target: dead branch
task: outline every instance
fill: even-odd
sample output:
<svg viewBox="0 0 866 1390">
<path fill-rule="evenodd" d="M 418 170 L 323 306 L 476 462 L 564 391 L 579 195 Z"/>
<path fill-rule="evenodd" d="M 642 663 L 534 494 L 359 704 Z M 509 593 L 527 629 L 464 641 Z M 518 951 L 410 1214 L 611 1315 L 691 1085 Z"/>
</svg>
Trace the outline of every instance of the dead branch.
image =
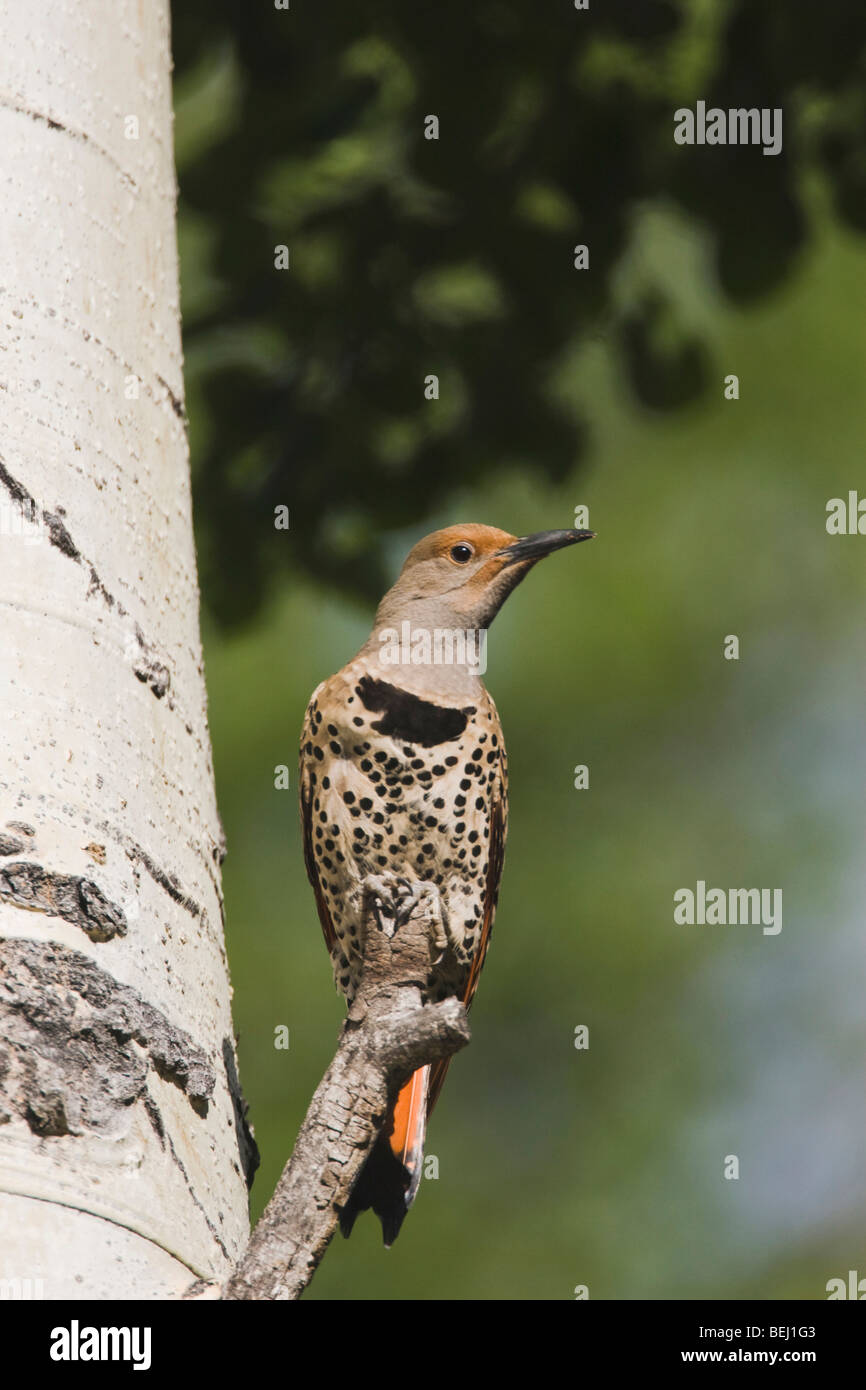
<svg viewBox="0 0 866 1390">
<path fill-rule="evenodd" d="M 335 1058 L 314 1095 L 291 1156 L 273 1194 L 252 1235 L 244 1257 L 221 1295 L 226 1300 L 296 1300 L 308 1285 L 336 1229 L 338 1219 L 399 1090 L 416 1068 L 453 1054 L 470 1040 L 466 1011 L 456 998 L 434 1005 L 420 1002 L 436 948 L 432 945 L 440 905 L 434 887 L 407 901 L 405 883 L 388 874 L 364 884 L 364 965 L 360 987 L 342 1029 Z M 199 1284 L 187 1296 L 208 1296 Z"/>
</svg>

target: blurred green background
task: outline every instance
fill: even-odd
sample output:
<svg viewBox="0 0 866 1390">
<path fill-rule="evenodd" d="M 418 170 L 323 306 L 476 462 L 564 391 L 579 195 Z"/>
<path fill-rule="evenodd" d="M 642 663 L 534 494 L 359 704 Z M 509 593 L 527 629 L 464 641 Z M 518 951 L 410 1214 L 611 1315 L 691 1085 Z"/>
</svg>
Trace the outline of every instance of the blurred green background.
<svg viewBox="0 0 866 1390">
<path fill-rule="evenodd" d="M 864 483 L 866 266 L 858 191 L 866 181 L 852 82 L 862 73 L 866 18 L 839 0 L 823 16 L 847 40 L 832 62 L 811 29 L 776 49 L 776 3 L 743 35 L 740 4 L 656 5 L 616 5 L 594 35 L 562 6 L 543 35 L 528 6 L 482 5 L 449 49 L 447 100 L 464 111 L 518 109 L 526 72 L 549 73 L 556 110 L 524 84 L 533 133 L 497 165 L 473 126 L 460 155 L 440 141 L 433 173 L 405 133 L 413 113 L 440 109 L 423 84 L 445 79 L 451 6 L 434 6 L 445 29 L 430 52 L 431 20 L 384 4 L 361 16 L 338 4 L 328 27 L 297 10 L 247 23 L 231 3 L 175 14 L 182 280 L 208 684 L 220 806 L 227 834 L 227 931 L 242 1079 L 263 1160 L 251 1194 L 254 1218 L 267 1200 L 333 1049 L 342 1011 L 303 867 L 294 776 L 300 720 L 313 686 L 352 656 L 368 633 L 376 594 L 420 534 L 465 519 L 521 533 L 569 525 L 583 503 L 598 541 L 547 559 L 508 602 L 489 636 L 487 683 L 499 707 L 511 759 L 511 824 L 499 913 L 473 1016 L 473 1043 L 454 1063 L 427 1140 L 439 1163 L 389 1252 L 371 1215 L 330 1248 L 306 1298 L 570 1299 L 583 1283 L 593 1299 L 824 1298 L 828 1279 L 866 1268 L 863 870 L 865 539 L 825 533 L 826 501 Z M 671 109 L 724 86 L 745 46 L 762 78 L 745 104 L 787 104 L 784 171 L 756 150 L 687 152 L 675 158 Z M 715 886 L 783 888 L 784 928 L 675 926 L 672 894 L 700 878 Z M 459 256 L 498 198 L 513 208 L 527 192 L 551 219 L 544 250 L 510 221 L 499 232 L 506 254 L 479 242 L 475 276 L 437 278 L 413 255 Z M 629 113 L 625 126 L 595 118 L 597 193 L 582 206 L 580 135 L 560 124 L 569 102 Z M 342 325 L 362 343 L 384 336 L 372 411 L 360 357 L 331 377 Z M 405 254 L 388 290 L 356 284 L 375 227 L 379 250 Z M 462 174 L 448 226 L 421 185 L 449 179 L 449 150 Z M 271 248 L 285 240 L 298 267 L 315 241 L 318 270 L 278 275 Z M 442 366 L 445 401 L 423 402 L 423 375 Z M 341 84 L 359 66 L 378 77 L 349 101 Z M 481 77 L 474 25 L 498 36 Z M 591 272 L 571 269 L 571 245 L 591 244 Z M 765 177 L 777 190 L 756 212 L 749 189 Z M 533 182 L 533 162 L 556 147 L 559 163 Z M 273 532 L 275 503 L 291 507 L 291 530 Z M 525 408 L 527 422 L 510 450 L 502 437 Z M 482 102 L 497 76 L 513 103 Z M 725 635 L 740 636 L 740 661 L 723 659 Z M 575 765 L 589 765 L 590 789 L 573 789 Z M 291 790 L 273 789 L 277 765 L 289 765 Z M 740 400 L 724 399 L 726 374 L 739 375 Z M 727 1154 L 739 1156 L 740 1180 L 723 1179 Z M 289 1052 L 274 1049 L 276 1026 L 290 1028 Z M 589 1026 L 589 1050 L 574 1049 L 577 1025 Z M 309 395 L 312 366 L 330 389 Z M 700 182 L 713 167 L 714 211 Z M 595 239 L 618 227 L 609 255 Z"/>
</svg>

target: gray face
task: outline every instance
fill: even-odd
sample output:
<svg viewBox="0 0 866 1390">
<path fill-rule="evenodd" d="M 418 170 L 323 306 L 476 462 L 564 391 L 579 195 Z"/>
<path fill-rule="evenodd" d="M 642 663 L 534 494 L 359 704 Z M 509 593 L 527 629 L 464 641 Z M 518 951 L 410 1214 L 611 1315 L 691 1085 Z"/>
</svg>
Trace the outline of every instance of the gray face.
<svg viewBox="0 0 866 1390">
<path fill-rule="evenodd" d="M 404 630 L 407 623 L 412 632 L 477 634 L 486 632 L 505 600 L 538 560 L 555 550 L 592 537 L 592 532 L 574 530 L 542 532 L 519 538 L 493 528 L 471 525 L 450 528 L 427 538 L 411 552 L 396 584 L 382 600 L 370 639 L 363 650 L 366 657 L 393 647 L 382 635 Z M 462 662 L 448 670 L 435 662 L 430 670 L 403 662 L 408 669 L 393 673 L 400 686 L 445 696 L 475 685 L 480 674 L 477 663 Z"/>
</svg>

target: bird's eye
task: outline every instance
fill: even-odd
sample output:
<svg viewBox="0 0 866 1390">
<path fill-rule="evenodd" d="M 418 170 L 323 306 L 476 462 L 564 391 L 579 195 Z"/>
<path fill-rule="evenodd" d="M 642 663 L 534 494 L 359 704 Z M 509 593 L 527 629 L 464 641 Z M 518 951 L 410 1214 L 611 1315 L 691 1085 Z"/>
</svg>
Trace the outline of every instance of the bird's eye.
<svg viewBox="0 0 866 1390">
<path fill-rule="evenodd" d="M 459 564 L 466 564 L 473 555 L 473 547 L 467 543 L 459 543 L 451 549 L 450 555 L 452 559 Z"/>
</svg>

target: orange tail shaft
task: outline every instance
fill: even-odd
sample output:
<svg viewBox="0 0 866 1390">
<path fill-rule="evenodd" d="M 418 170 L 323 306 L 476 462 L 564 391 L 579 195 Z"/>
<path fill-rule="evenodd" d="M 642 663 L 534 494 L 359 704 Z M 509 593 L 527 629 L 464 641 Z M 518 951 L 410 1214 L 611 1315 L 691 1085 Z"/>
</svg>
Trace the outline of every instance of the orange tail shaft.
<svg viewBox="0 0 866 1390">
<path fill-rule="evenodd" d="M 405 1204 L 407 1211 L 414 1199 L 420 1182 L 423 1160 L 423 1149 L 426 1131 L 427 1105 L 430 1070 L 429 1064 L 417 1070 L 398 1096 L 394 1111 L 393 1130 L 389 1137 L 389 1144 L 393 1153 L 410 1175 L 410 1184 L 405 1197 Z"/>
</svg>

